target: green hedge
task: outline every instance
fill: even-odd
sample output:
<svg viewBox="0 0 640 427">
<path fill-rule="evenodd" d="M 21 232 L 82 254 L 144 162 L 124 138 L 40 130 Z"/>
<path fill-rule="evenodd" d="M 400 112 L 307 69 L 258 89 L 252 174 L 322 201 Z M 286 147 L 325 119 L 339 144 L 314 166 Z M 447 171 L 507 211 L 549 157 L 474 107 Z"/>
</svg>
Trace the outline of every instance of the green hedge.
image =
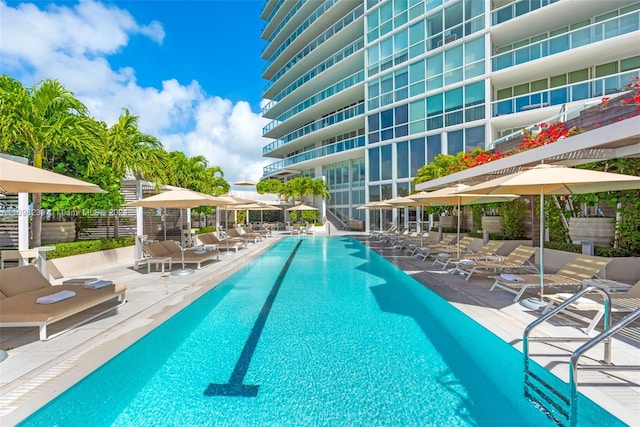
<svg viewBox="0 0 640 427">
<path fill-rule="evenodd" d="M 214 226 L 206 226 L 204 227 L 200 227 L 200 228 L 196 230 L 196 235 L 201 234 L 212 232 L 214 232 L 216 231 L 216 227 Z"/>
<path fill-rule="evenodd" d="M 627 257 L 632 256 L 628 250 L 621 248 L 617 248 L 602 246 L 594 246 L 594 255 L 604 257 Z M 545 243 L 545 248 L 552 249 L 560 250 L 568 252 L 578 253 L 582 253 L 582 245 L 570 243 L 550 241 Z"/>
<path fill-rule="evenodd" d="M 135 244 L 135 237 L 124 237 L 115 239 L 117 238 L 91 240 L 84 240 L 75 242 L 59 243 L 55 244 L 56 249 L 52 251 L 47 252 L 47 259 L 53 259 L 88 253 L 96 252 L 104 250 L 120 248 L 121 247 L 131 246 Z"/>
</svg>

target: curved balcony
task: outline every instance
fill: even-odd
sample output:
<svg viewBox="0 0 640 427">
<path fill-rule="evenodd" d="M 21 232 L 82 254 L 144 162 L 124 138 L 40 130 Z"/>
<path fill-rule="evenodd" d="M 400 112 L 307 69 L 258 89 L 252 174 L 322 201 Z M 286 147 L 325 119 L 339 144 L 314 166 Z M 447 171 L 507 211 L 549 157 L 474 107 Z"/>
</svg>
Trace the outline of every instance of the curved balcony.
<svg viewBox="0 0 640 427">
<path fill-rule="evenodd" d="M 313 78 L 334 65 L 359 51 L 364 48 L 364 37 L 361 37 L 353 43 L 317 66 L 301 77 L 279 93 L 266 105 L 262 108 L 262 114 L 264 115 L 280 101 L 286 96 Z M 268 88 L 272 86 L 273 82 L 270 82 L 264 89 L 265 93 Z"/>
<path fill-rule="evenodd" d="M 271 175 L 290 166 L 303 162 L 354 149 L 364 147 L 365 145 L 365 135 L 354 138 L 338 142 L 301 153 L 297 154 L 264 167 L 263 170 L 263 176 Z"/>
<path fill-rule="evenodd" d="M 307 0 L 298 0 L 291 10 L 287 14 L 282 20 L 278 26 L 273 30 L 271 34 L 267 39 L 267 43 L 263 46 L 261 54 L 263 53 L 268 49 L 269 45 L 276 37 L 283 28 L 288 24 L 290 20 L 301 7 L 305 4 Z"/>
<path fill-rule="evenodd" d="M 283 52 L 308 28 L 322 16 L 327 10 L 338 2 L 338 0 L 325 0 L 322 5 L 321 5 L 301 24 L 281 43 L 277 50 L 270 55 L 267 61 L 267 65 L 269 64 Z M 264 52 L 269 45 L 267 44 L 262 52 Z"/>
<path fill-rule="evenodd" d="M 323 90 L 310 97 L 287 111 L 271 122 L 263 128 L 263 135 L 265 135 L 284 121 L 312 106 L 326 99 L 339 93 L 364 81 L 364 71 L 360 71 L 329 87 Z"/>
<path fill-rule="evenodd" d="M 492 116 L 494 117 L 532 110 L 549 106 L 560 105 L 614 94 L 626 90 L 626 86 L 638 76 L 640 76 L 640 70 L 635 70 L 630 72 L 626 72 L 595 79 L 587 80 L 573 84 L 553 88 L 533 93 L 492 102 Z"/>
<path fill-rule="evenodd" d="M 492 25 L 497 25 L 508 21 L 540 8 L 559 1 L 560 0 L 521 0 L 510 3 L 491 12 L 492 20 Z"/>
<path fill-rule="evenodd" d="M 339 32 L 364 14 L 364 5 L 361 4 L 341 20 L 309 43 L 294 55 L 291 60 L 278 69 L 278 71 L 271 77 L 267 77 L 268 71 L 275 62 L 268 62 L 263 69 L 263 78 L 267 78 L 271 80 L 276 81 L 293 66 Z"/>
<path fill-rule="evenodd" d="M 499 54 L 492 57 L 492 70 L 497 71 L 552 55 L 564 52 L 636 31 L 640 30 L 640 11 L 634 11 L 624 15 L 578 29 L 556 36 Z"/>
<path fill-rule="evenodd" d="M 299 138 L 314 132 L 360 115 L 364 115 L 365 107 L 364 102 L 337 112 L 333 114 L 315 121 L 269 144 L 263 148 L 263 155 L 266 155 L 274 150 Z"/>
</svg>

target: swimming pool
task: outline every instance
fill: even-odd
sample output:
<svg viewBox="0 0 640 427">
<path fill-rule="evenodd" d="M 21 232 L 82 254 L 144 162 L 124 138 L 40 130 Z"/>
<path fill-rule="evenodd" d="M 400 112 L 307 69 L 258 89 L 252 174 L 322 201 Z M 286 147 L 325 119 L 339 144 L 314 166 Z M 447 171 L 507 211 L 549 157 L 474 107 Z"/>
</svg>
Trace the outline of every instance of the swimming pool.
<svg viewBox="0 0 640 427">
<path fill-rule="evenodd" d="M 489 425 L 555 425 L 522 396 L 522 354 L 353 238 L 286 238 L 24 421 L 23 425 L 95 425 L 322 425 Z M 623 425 L 610 414 L 583 398 L 581 425 Z"/>
</svg>

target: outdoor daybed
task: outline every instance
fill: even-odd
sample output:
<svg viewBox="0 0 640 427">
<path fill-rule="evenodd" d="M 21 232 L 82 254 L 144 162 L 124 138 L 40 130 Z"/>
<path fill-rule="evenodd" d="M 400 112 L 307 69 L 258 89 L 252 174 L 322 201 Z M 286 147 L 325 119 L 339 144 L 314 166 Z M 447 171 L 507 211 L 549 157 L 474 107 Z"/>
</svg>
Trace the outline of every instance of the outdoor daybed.
<svg viewBox="0 0 640 427">
<path fill-rule="evenodd" d="M 39 271 L 34 265 L 29 265 L 0 270 L 0 327 L 39 327 L 39 340 L 47 340 L 92 320 L 110 311 L 115 310 L 126 302 L 125 297 L 126 285 L 113 284 L 97 289 L 88 289 L 79 284 L 53 286 Z M 47 326 L 112 300 L 117 300 L 117 304 L 111 304 L 96 312 L 92 311 L 70 326 L 66 326 L 63 330 L 47 336 Z M 48 304 L 41 304 L 36 301 L 40 298 L 56 294 L 62 291 L 74 291 L 75 295 L 67 299 Z"/>
</svg>

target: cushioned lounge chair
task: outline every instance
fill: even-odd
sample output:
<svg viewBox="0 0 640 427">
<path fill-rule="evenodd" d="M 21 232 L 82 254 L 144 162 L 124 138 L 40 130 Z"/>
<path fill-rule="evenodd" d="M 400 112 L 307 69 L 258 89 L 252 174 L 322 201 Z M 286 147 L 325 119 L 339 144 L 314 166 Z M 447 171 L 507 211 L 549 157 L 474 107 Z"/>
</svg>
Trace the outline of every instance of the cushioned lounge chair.
<svg viewBox="0 0 640 427">
<path fill-rule="evenodd" d="M 240 233 L 238 229 L 232 228 L 227 230 L 227 239 L 230 241 L 241 241 L 245 243 L 245 248 L 249 242 L 257 243 L 260 239 L 260 237 L 251 237 Z"/>
<path fill-rule="evenodd" d="M 97 289 L 85 289 L 83 285 L 73 284 L 54 286 L 32 265 L 0 270 L 0 327 L 38 327 L 40 340 L 47 340 L 88 322 L 108 312 L 115 310 L 126 302 L 125 297 L 126 285 L 113 284 Z M 74 291 L 76 296 L 51 304 L 39 304 L 36 299 L 54 294 L 62 291 Z M 47 334 L 47 326 L 77 314 L 81 317 L 78 321 L 60 331 L 50 335 Z M 79 314 L 95 307 L 112 300 L 115 304 L 106 304 L 99 309 L 92 310 L 85 316 Z"/>
<path fill-rule="evenodd" d="M 586 297 L 582 297 L 569 305 L 564 309 L 563 313 L 574 318 L 587 322 L 589 324 L 585 329 L 585 333 L 588 334 L 595 328 L 605 312 L 604 305 L 598 301 Z M 629 313 L 640 308 L 640 280 L 625 292 L 613 292 L 609 293 L 611 305 L 611 312 L 622 313 Z M 548 302 L 541 314 L 545 314 L 556 306 L 570 298 L 574 294 L 566 293 L 559 293 L 544 296 Z M 585 312 L 593 312 L 593 317 L 588 317 Z"/>
<path fill-rule="evenodd" d="M 585 255 L 578 255 L 556 273 L 543 275 L 543 286 L 545 286 L 575 290 L 581 286 L 584 280 L 592 278 L 600 272 L 612 259 Z M 514 294 L 515 294 L 514 303 L 518 301 L 527 289 L 532 288 L 539 288 L 540 284 L 540 276 L 535 274 L 518 275 L 518 281 L 513 281 L 507 280 L 500 276 L 490 276 L 490 278 L 495 280 L 489 291 L 493 291 L 496 287 Z"/>
<path fill-rule="evenodd" d="M 431 244 L 428 241 L 429 245 L 424 247 L 425 242 L 423 242 L 423 245 L 416 250 L 413 256 L 416 258 L 422 258 L 424 262 L 432 251 L 440 247 L 446 248 L 450 246 L 454 242 L 457 237 L 457 234 L 445 234 L 440 242 L 435 242 Z M 437 238 L 437 234 L 435 234 L 433 239 Z"/>
<path fill-rule="evenodd" d="M 377 230 L 372 231 L 371 233 L 371 237 L 375 240 L 380 240 L 387 235 L 391 234 L 396 232 L 397 227 L 395 225 L 391 225 L 388 229 L 383 231 Z"/>
<path fill-rule="evenodd" d="M 473 237 L 464 237 L 457 243 L 449 245 L 439 246 L 434 246 L 427 256 L 434 255 L 433 265 L 440 264 L 443 266 L 442 269 L 446 268 L 450 262 L 454 254 L 457 255 L 459 250 L 461 255 L 469 251 L 468 247 L 473 241 Z"/>
<path fill-rule="evenodd" d="M 477 262 L 480 261 L 486 260 L 490 257 L 495 256 L 497 251 L 503 246 L 504 242 L 498 241 L 490 241 L 482 247 L 477 251 L 472 253 L 464 253 L 465 259 L 458 261 L 449 259 L 449 260 L 443 267 L 444 270 L 450 263 L 456 265 L 452 273 L 456 273 L 457 269 L 457 265 L 461 263 L 464 265 L 471 266 Z"/>
<path fill-rule="evenodd" d="M 455 272 L 466 276 L 465 280 L 469 280 L 474 273 L 478 271 L 491 271 L 496 272 L 498 271 L 513 272 L 527 271 L 533 273 L 538 272 L 537 268 L 530 260 L 536 253 L 538 249 L 530 246 L 520 245 L 505 257 L 499 256 L 488 257 L 483 260 L 476 260 L 472 265 L 461 263 L 456 264 Z"/>
<path fill-rule="evenodd" d="M 246 247 L 245 241 L 234 241 L 226 239 L 221 239 L 217 237 L 214 233 L 205 233 L 197 236 L 198 240 L 206 247 L 208 246 L 212 247 L 215 246 L 219 250 L 225 249 L 226 250 L 235 250 L 236 252 L 241 248 Z"/>
<path fill-rule="evenodd" d="M 183 260 L 182 250 L 178 243 L 172 240 L 165 241 L 152 243 L 144 246 L 145 252 L 150 255 L 151 259 L 157 259 L 170 258 L 172 263 L 181 263 Z M 206 250 L 202 251 L 195 248 L 184 251 L 184 264 L 196 264 L 196 268 L 200 269 L 203 262 L 219 259 L 219 250 Z"/>
</svg>

